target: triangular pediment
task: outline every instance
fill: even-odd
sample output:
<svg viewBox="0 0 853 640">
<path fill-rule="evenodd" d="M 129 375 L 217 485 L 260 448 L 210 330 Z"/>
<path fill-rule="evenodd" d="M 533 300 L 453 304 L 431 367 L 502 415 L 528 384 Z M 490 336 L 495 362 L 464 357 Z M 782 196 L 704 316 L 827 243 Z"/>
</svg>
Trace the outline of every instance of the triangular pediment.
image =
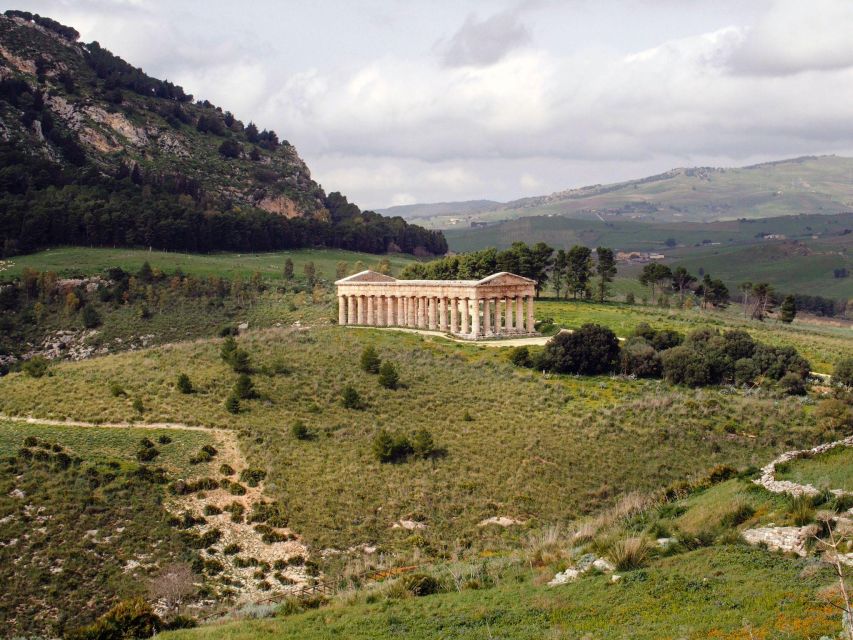
<svg viewBox="0 0 853 640">
<path fill-rule="evenodd" d="M 494 286 L 517 285 L 535 285 L 535 281 L 531 279 L 508 272 L 500 272 L 479 280 L 476 284 L 477 286 L 490 285 Z"/>
<path fill-rule="evenodd" d="M 341 279 L 335 282 L 336 285 L 340 284 L 355 283 L 372 283 L 370 282 L 383 283 L 396 282 L 397 280 L 393 277 L 370 270 L 366 270 Z"/>
</svg>

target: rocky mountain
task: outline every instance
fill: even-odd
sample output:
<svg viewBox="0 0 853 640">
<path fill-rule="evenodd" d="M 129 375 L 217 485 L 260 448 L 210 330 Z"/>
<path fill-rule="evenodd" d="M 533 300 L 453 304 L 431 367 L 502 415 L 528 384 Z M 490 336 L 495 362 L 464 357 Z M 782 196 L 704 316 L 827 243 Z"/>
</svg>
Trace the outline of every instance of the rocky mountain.
<svg viewBox="0 0 853 640">
<path fill-rule="evenodd" d="M 445 251 L 442 235 L 358 209 L 339 194 L 326 195 L 292 145 L 274 132 L 243 121 L 205 100 L 196 100 L 179 86 L 153 78 L 95 43 L 81 44 L 76 31 L 51 19 L 21 11 L 8 11 L 0 19 L 0 241 L 5 255 L 53 244 L 126 244 L 190 250 L 233 249 L 255 250 L 320 245 L 376 252 L 392 250 L 430 254 Z"/>
</svg>

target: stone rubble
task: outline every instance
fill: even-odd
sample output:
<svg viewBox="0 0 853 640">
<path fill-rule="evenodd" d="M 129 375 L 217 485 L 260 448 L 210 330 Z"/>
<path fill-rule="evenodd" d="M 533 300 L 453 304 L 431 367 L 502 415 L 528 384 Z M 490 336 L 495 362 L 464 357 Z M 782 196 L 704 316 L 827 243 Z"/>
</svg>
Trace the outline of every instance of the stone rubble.
<svg viewBox="0 0 853 640">
<path fill-rule="evenodd" d="M 791 451 L 784 453 L 761 469 L 761 476 L 754 483 L 774 493 L 787 493 L 795 496 L 804 495 L 818 495 L 820 490 L 809 484 L 799 484 L 789 481 L 775 479 L 775 470 L 776 466 L 801 457 L 811 457 L 825 452 L 838 446 L 853 446 L 853 435 L 845 439 L 823 444 L 807 450 Z M 834 489 L 830 491 L 835 495 L 843 495 L 851 493 L 838 489 Z"/>
</svg>

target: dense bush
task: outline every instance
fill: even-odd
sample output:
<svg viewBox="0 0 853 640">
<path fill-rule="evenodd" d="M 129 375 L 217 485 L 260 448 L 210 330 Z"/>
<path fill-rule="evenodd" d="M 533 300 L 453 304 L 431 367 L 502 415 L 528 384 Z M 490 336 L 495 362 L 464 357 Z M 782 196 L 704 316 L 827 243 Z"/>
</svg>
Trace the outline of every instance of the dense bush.
<svg viewBox="0 0 853 640">
<path fill-rule="evenodd" d="M 311 438 L 311 434 L 307 426 L 301 421 L 298 421 L 293 424 L 291 428 L 291 432 L 294 437 L 299 440 L 308 440 Z"/>
<path fill-rule="evenodd" d="M 345 408 L 358 410 L 363 408 L 363 403 L 360 395 L 356 389 L 350 385 L 347 385 L 342 392 L 342 403 Z"/>
<path fill-rule="evenodd" d="M 381 361 L 376 350 L 373 346 L 366 346 L 361 355 L 360 362 L 360 366 L 362 370 L 368 373 L 375 374 L 379 373 Z"/>
<path fill-rule="evenodd" d="M 440 582 L 435 578 L 427 574 L 415 573 L 405 575 L 401 580 L 400 584 L 405 591 L 416 597 L 420 597 L 434 594 L 440 592 L 441 588 Z"/>
<path fill-rule="evenodd" d="M 802 377 L 798 373 L 788 372 L 778 382 L 780 388 L 788 395 L 805 395 L 807 391 L 805 383 Z"/>
<path fill-rule="evenodd" d="M 512 349 L 509 356 L 510 360 L 515 366 L 524 367 L 531 367 L 531 360 L 529 348 L 526 346 L 519 346 Z"/>
<path fill-rule="evenodd" d="M 619 342 L 615 334 L 608 328 L 594 324 L 586 324 L 573 333 L 563 332 L 553 337 L 546 345 L 544 359 L 548 369 L 558 373 L 567 373 L 593 375 L 615 371 L 619 356 Z"/>
<path fill-rule="evenodd" d="M 847 357 L 837 363 L 834 369 L 832 377 L 832 383 L 848 387 L 853 387 L 853 357 Z"/>
<path fill-rule="evenodd" d="M 635 328 L 630 337 L 637 337 L 642 338 L 657 351 L 660 351 L 680 345 L 683 340 L 683 336 L 679 333 L 673 330 L 662 329 L 660 330 L 653 329 L 647 322 L 641 322 Z"/>
<path fill-rule="evenodd" d="M 188 375 L 184 373 L 179 373 L 177 380 L 177 387 L 180 392 L 184 394 L 189 394 L 193 393 L 193 387 Z"/>
<path fill-rule="evenodd" d="M 634 375 L 641 378 L 657 378 L 662 376 L 662 366 L 660 356 L 653 346 L 648 343 L 644 337 L 633 337 L 628 339 L 621 349 L 620 356 L 620 371 L 625 375 Z"/>
<path fill-rule="evenodd" d="M 711 368 L 704 355 L 700 352 L 687 346 L 682 345 L 665 350 L 660 354 L 664 378 L 668 381 L 675 384 L 683 384 L 694 387 L 709 385 L 712 381 Z"/>
<path fill-rule="evenodd" d="M 378 383 L 384 388 L 393 390 L 398 388 L 399 382 L 399 375 L 394 364 L 388 361 L 384 361 L 379 370 Z"/>
<path fill-rule="evenodd" d="M 49 363 L 47 359 L 41 356 L 35 356 L 25 361 L 22 366 L 24 373 L 33 378 L 40 378 L 44 376 L 48 369 Z"/>
<path fill-rule="evenodd" d="M 137 598 L 120 602 L 98 619 L 95 623 L 72 632 L 66 636 L 70 640 L 121 640 L 152 637 L 156 632 L 164 627 L 160 618 L 156 615 L 151 607 L 141 598 Z"/>
</svg>

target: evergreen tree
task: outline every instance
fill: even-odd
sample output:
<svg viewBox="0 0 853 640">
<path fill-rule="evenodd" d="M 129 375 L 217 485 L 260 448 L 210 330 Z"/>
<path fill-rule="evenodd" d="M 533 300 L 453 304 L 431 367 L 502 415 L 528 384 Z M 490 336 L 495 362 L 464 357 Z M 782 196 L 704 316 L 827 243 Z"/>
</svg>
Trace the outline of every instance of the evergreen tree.
<svg viewBox="0 0 853 640">
<path fill-rule="evenodd" d="M 361 354 L 360 365 L 362 370 L 368 373 L 375 374 L 379 373 L 380 370 L 381 360 L 376 350 L 373 346 L 366 346 Z"/>
<path fill-rule="evenodd" d="M 180 392 L 184 394 L 189 394 L 193 393 L 193 388 L 190 380 L 187 374 L 183 373 L 178 375 L 177 382 L 177 387 Z"/>
<path fill-rule="evenodd" d="M 568 266 L 568 260 L 567 255 L 564 249 L 559 249 L 556 254 L 551 273 L 551 280 L 557 300 L 561 297 L 561 293 L 566 282 L 566 278 Z"/>
<path fill-rule="evenodd" d="M 303 270 L 306 280 L 307 287 L 312 290 L 316 283 L 316 269 L 312 260 L 304 264 Z"/>
<path fill-rule="evenodd" d="M 652 301 L 654 301 L 656 287 L 662 285 L 662 283 L 672 278 L 672 272 L 668 266 L 657 262 L 652 262 L 645 265 L 638 279 L 642 285 L 650 287 Z"/>
<path fill-rule="evenodd" d="M 294 274 L 294 265 L 292 259 L 288 257 L 285 261 L 283 272 L 283 276 L 286 281 L 292 281 Z"/>
<path fill-rule="evenodd" d="M 797 313 L 797 308 L 795 298 L 793 295 L 787 295 L 784 299 L 780 307 L 780 319 L 783 323 L 790 324 L 794 319 Z"/>
<path fill-rule="evenodd" d="M 237 414 L 240 410 L 240 403 L 238 397 L 231 393 L 226 400 L 225 406 L 227 411 L 232 414 Z"/>
<path fill-rule="evenodd" d="M 238 376 L 234 386 L 233 394 L 240 399 L 252 399 L 258 396 L 254 388 L 254 384 L 248 374 L 243 373 Z"/>
<path fill-rule="evenodd" d="M 393 390 L 398 388 L 399 380 L 399 375 L 394 364 L 389 361 L 384 361 L 379 370 L 378 383 L 384 388 Z"/>
<path fill-rule="evenodd" d="M 568 291 L 572 293 L 574 299 L 581 297 L 586 297 L 590 280 L 592 276 L 592 251 L 586 246 L 576 245 L 571 248 L 567 254 L 568 265 L 567 276 L 567 285 Z"/>
<path fill-rule="evenodd" d="M 614 252 L 611 248 L 599 247 L 596 250 L 597 259 L 596 272 L 599 276 L 598 295 L 599 302 L 604 302 L 608 296 L 609 292 L 608 284 L 614 281 L 617 271 Z"/>
</svg>

